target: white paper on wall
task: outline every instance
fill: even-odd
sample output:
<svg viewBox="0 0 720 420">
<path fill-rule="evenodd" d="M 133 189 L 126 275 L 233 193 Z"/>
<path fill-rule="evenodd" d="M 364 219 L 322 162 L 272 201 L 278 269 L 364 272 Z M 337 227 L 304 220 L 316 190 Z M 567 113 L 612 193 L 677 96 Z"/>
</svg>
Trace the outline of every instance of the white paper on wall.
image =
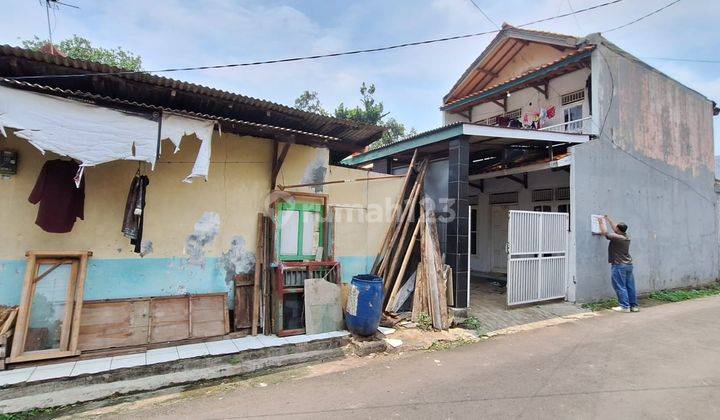
<svg viewBox="0 0 720 420">
<path fill-rule="evenodd" d="M 601 234 L 600 223 L 604 223 L 604 216 L 602 215 L 593 214 L 592 216 L 591 214 L 591 232 L 594 234 Z"/>
<path fill-rule="evenodd" d="M 42 152 L 49 151 L 78 160 L 82 167 L 92 166 L 116 160 L 135 160 L 148 162 L 154 167 L 156 158 L 157 136 L 157 122 L 140 116 L 64 98 L 0 86 L 0 133 L 6 135 L 4 128 L 16 129 L 15 135 L 28 141 Z"/>
<path fill-rule="evenodd" d="M 191 183 L 195 177 L 203 177 L 207 182 L 211 153 L 211 142 L 215 121 L 199 119 L 168 113 L 163 113 L 162 121 L 161 134 L 161 139 L 168 139 L 175 145 L 175 153 L 179 150 L 182 137 L 194 134 L 201 142 L 201 144 L 192 171 L 183 181 Z"/>
</svg>

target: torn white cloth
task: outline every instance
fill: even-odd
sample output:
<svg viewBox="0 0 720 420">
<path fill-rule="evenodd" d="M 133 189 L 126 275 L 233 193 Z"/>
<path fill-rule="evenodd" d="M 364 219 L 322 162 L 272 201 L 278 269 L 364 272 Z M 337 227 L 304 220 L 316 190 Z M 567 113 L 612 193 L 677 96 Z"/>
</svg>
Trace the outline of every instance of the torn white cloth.
<svg viewBox="0 0 720 420">
<path fill-rule="evenodd" d="M 175 153 L 179 150 L 180 144 L 183 137 L 194 134 L 201 142 L 199 150 L 192 171 L 184 180 L 184 182 L 191 183 L 195 177 L 201 177 L 207 180 L 209 169 L 211 153 L 211 144 L 215 121 L 199 119 L 173 114 L 163 113 L 161 131 L 161 139 L 168 139 L 175 145 Z"/>
<path fill-rule="evenodd" d="M 16 129 L 15 135 L 28 141 L 42 152 L 49 151 L 81 161 L 81 167 L 92 166 L 116 160 L 135 160 L 148 162 L 154 166 L 156 158 L 158 131 L 157 122 L 135 115 L 74 100 L 0 86 L 0 133 L 6 136 L 4 128 Z"/>
</svg>

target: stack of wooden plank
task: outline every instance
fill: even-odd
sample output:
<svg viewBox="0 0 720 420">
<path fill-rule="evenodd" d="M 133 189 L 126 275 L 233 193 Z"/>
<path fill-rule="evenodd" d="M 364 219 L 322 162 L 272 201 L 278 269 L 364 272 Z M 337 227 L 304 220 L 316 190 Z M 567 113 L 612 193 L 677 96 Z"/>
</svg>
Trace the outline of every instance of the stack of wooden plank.
<svg viewBox="0 0 720 420">
<path fill-rule="evenodd" d="M 429 163 L 426 159 L 416 165 L 417 152 L 415 152 L 410 164 L 387 230 L 378 255 L 373 266 L 372 273 L 384 279 L 385 298 L 384 307 L 386 313 L 397 313 L 408 299 L 413 290 L 412 311 L 414 321 L 424 314 L 430 317 L 434 328 L 445 329 L 449 327 L 451 319 L 448 315 L 448 280 L 452 277 L 449 272 L 449 267 L 444 264 L 440 251 L 435 214 L 430 208 L 426 212 L 423 186 Z M 414 273 L 408 267 L 418 267 Z"/>
<path fill-rule="evenodd" d="M 0 307 L 0 370 L 5 370 L 5 357 L 10 355 L 10 341 L 14 332 L 14 327 L 18 311 L 18 307 Z"/>
</svg>

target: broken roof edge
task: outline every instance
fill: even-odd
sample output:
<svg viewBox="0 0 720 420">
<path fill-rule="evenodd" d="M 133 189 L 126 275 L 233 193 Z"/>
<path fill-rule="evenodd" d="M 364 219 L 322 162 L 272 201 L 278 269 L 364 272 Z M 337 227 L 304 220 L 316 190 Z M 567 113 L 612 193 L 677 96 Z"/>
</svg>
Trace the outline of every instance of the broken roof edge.
<svg viewBox="0 0 720 420">
<path fill-rule="evenodd" d="M 10 56 L 61 67 L 80 73 L 107 73 L 107 76 L 118 77 L 140 83 L 171 89 L 176 89 L 195 95 L 202 95 L 220 100 L 237 101 L 248 106 L 270 111 L 301 119 L 316 120 L 323 126 L 331 124 L 344 127 L 349 130 L 364 131 L 368 134 L 360 134 L 363 138 L 359 140 L 342 139 L 349 142 L 357 143 L 358 148 L 367 146 L 382 137 L 385 129 L 379 126 L 366 124 L 351 120 L 341 119 L 298 109 L 287 105 L 189 82 L 157 75 L 149 71 L 142 71 L 126 73 L 130 70 L 93 61 L 69 58 L 5 44 L 0 44 L 0 55 Z M 59 74 L 49 75 L 48 79 Z M 65 74 L 74 74 L 72 71 Z"/>
<path fill-rule="evenodd" d="M 580 43 L 581 37 L 545 31 L 519 28 L 506 23 L 502 23 L 502 28 L 480 54 L 467 68 L 447 93 L 443 97 L 443 102 L 446 102 L 456 89 L 462 84 L 475 68 L 479 66 L 488 56 L 494 49 L 507 39 L 512 38 L 549 44 L 553 44 L 568 48 L 574 48 Z"/>
<path fill-rule="evenodd" d="M 320 139 L 326 143 L 330 141 L 341 142 L 340 138 L 295 129 L 234 119 L 207 114 L 205 114 L 148 104 L 78 91 L 36 84 L 0 77 L 0 84 L 13 88 L 32 91 L 37 93 L 60 97 L 68 97 L 79 100 L 83 99 L 104 101 L 126 106 L 148 109 L 154 111 L 161 111 L 198 119 L 211 120 L 249 126 L 259 128 L 265 128 L 289 134 L 295 134 L 313 137 Z M 102 106 L 104 105 L 93 104 L 97 106 Z M 328 144 L 328 148 L 332 149 Z"/>
<path fill-rule="evenodd" d="M 543 130 L 526 129 L 491 126 L 460 121 L 425 131 L 390 144 L 356 155 L 345 158 L 340 163 L 345 166 L 352 167 L 389 157 L 393 155 L 465 135 L 470 136 L 482 136 L 503 137 L 503 133 L 509 137 L 521 139 L 555 141 L 577 144 L 589 141 L 590 134 L 565 133 Z"/>
<path fill-rule="evenodd" d="M 515 86 L 542 76 L 546 73 L 575 63 L 589 57 L 592 52 L 595 48 L 595 45 L 588 45 L 583 48 L 573 52 L 563 57 L 541 66 L 537 67 L 503 82 L 477 92 L 475 92 L 447 103 L 440 107 L 440 110 L 445 111 L 455 109 L 504 91 L 511 89 Z"/>
</svg>

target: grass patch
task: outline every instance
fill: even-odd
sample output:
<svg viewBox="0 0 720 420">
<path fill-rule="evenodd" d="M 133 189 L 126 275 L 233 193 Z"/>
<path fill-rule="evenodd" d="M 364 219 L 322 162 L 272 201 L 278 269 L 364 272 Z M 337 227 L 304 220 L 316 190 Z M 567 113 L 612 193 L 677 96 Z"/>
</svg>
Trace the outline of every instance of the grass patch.
<svg viewBox="0 0 720 420">
<path fill-rule="evenodd" d="M 613 298 L 614 299 L 609 299 L 588 303 L 582 304 L 582 308 L 590 309 L 592 311 L 598 311 L 608 309 L 615 307 L 619 305 L 617 299 Z"/>
<path fill-rule="evenodd" d="M 471 316 L 467 318 L 460 324 L 463 328 L 475 331 L 478 337 L 482 337 L 484 335 L 488 332 L 483 326 L 481 322 L 476 316 Z"/>
<path fill-rule="evenodd" d="M 23 420 L 37 418 L 48 418 L 52 417 L 52 414 L 57 411 L 55 408 L 37 408 L 21 412 L 6 414 L 0 413 L 0 420 Z"/>
<path fill-rule="evenodd" d="M 432 320 L 428 314 L 423 313 L 418 316 L 418 318 L 417 325 L 419 329 L 426 331 L 428 331 L 433 330 L 432 321 Z"/>
<path fill-rule="evenodd" d="M 472 341 L 462 338 L 457 340 L 451 341 L 439 340 L 432 343 L 428 350 L 433 351 L 445 350 L 457 348 L 462 346 L 468 344 L 472 343 Z"/>
<path fill-rule="evenodd" d="M 707 286 L 689 289 L 667 290 L 663 290 L 651 293 L 648 297 L 651 299 L 664 302 L 677 302 L 692 299 L 711 296 L 720 294 L 720 283 L 717 282 Z"/>
</svg>

